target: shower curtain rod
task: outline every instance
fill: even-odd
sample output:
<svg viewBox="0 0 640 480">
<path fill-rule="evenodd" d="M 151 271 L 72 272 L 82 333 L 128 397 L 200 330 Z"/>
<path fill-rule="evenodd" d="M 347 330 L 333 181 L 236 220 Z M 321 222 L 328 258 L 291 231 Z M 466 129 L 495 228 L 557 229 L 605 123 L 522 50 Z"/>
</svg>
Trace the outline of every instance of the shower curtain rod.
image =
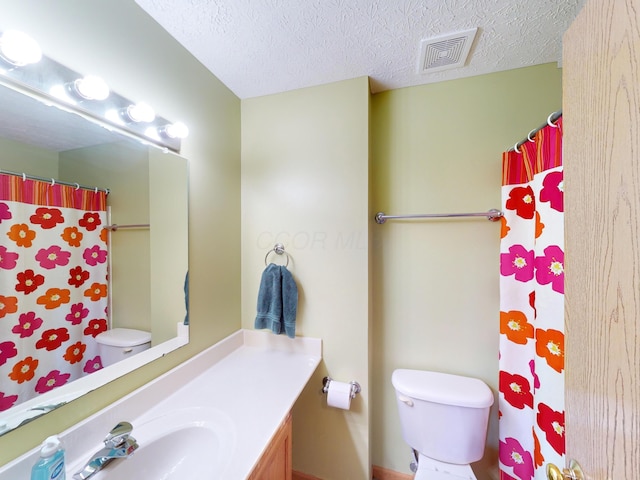
<svg viewBox="0 0 640 480">
<path fill-rule="evenodd" d="M 533 141 L 531 137 L 547 126 L 553 126 L 558 119 L 562 117 L 562 110 L 557 111 L 553 113 L 548 117 L 546 122 L 537 128 L 530 131 L 526 138 L 518 142 L 513 146 L 506 151 L 518 151 L 519 147 L 529 141 Z"/>
<path fill-rule="evenodd" d="M 73 183 L 59 180 L 53 178 L 49 178 L 32 175 L 28 174 L 9 171 L 0 169 L 0 174 L 5 174 L 14 176 L 21 177 L 25 180 L 27 179 L 41 181 L 49 183 L 53 186 L 53 185 L 57 184 L 74 187 L 77 189 L 92 190 L 96 192 L 101 191 L 105 192 L 107 195 L 110 192 L 108 188 L 101 188 L 82 185 L 77 183 Z"/>
<path fill-rule="evenodd" d="M 438 218 L 461 217 L 485 217 L 490 221 L 498 221 L 503 215 L 502 211 L 496 209 L 492 209 L 486 212 L 474 213 L 458 213 L 436 214 L 425 214 L 403 215 L 387 215 L 382 212 L 378 212 L 375 216 L 376 223 L 381 224 L 385 223 L 387 219 L 404 219 L 427 218 Z"/>
</svg>

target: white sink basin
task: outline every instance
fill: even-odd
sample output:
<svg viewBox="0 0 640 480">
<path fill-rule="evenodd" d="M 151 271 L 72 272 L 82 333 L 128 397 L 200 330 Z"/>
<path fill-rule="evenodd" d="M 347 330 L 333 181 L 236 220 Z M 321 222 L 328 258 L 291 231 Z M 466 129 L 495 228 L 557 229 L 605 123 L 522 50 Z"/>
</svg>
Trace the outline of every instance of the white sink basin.
<svg viewBox="0 0 640 480">
<path fill-rule="evenodd" d="M 89 478 L 93 480 L 153 479 L 158 480 L 210 479 L 223 478 L 223 473 L 235 448 L 236 436 L 235 428 L 227 415 L 217 410 L 208 408 L 189 408 L 175 411 L 151 418 L 146 416 L 133 423 L 132 435 L 137 441 L 140 447 L 128 458 L 114 460 L 102 470 Z M 75 463 L 68 470 L 67 478 L 72 479 L 74 474 L 81 469 L 94 451 L 91 451 L 83 461 Z M 102 445 L 96 445 L 95 451 L 99 450 Z"/>
</svg>

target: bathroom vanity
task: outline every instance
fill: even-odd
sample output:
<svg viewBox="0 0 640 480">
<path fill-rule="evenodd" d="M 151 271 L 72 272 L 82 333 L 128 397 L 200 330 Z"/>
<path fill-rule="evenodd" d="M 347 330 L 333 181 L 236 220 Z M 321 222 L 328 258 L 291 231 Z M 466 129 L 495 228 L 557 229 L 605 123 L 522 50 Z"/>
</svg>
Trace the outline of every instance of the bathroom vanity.
<svg viewBox="0 0 640 480">
<path fill-rule="evenodd" d="M 321 340 L 301 337 L 291 339 L 262 331 L 240 330 L 158 378 L 60 434 L 66 453 L 68 480 L 102 447 L 105 436 L 120 420 L 133 424 L 132 435 L 140 446 L 130 457 L 116 460 L 90 478 L 94 480 L 110 480 L 126 478 L 162 478 L 167 480 L 191 478 L 235 480 L 256 479 L 288 479 L 291 474 L 291 408 L 321 361 Z M 0 468 L 0 480 L 28 479 L 30 470 L 39 453 L 36 448 Z"/>
</svg>

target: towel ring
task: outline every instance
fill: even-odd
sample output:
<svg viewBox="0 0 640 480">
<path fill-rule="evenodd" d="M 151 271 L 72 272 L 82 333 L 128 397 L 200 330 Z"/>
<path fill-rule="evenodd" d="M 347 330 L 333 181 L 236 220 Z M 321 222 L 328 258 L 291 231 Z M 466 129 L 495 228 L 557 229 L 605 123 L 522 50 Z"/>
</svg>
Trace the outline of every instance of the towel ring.
<svg viewBox="0 0 640 480">
<path fill-rule="evenodd" d="M 276 244 L 275 244 L 274 248 L 268 251 L 265 257 L 265 266 L 267 265 L 267 261 L 269 256 L 272 252 L 274 252 L 278 255 L 282 255 L 284 254 L 286 258 L 286 262 L 285 267 L 288 267 L 289 261 L 289 255 L 286 253 L 283 245 L 279 243 L 278 243 Z"/>
</svg>

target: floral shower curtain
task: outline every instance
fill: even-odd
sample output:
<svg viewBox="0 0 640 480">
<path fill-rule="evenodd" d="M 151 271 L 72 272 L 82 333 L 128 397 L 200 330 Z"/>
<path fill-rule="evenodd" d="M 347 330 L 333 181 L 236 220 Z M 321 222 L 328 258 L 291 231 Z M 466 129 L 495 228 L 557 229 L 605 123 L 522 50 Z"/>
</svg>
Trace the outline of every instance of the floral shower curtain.
<svg viewBox="0 0 640 480">
<path fill-rule="evenodd" d="M 101 226 L 106 224 L 106 193 L 28 179 L 17 176 L 0 174 L 0 411 L 102 368 L 94 336 L 107 329 L 107 230 Z"/>
<path fill-rule="evenodd" d="M 564 260 L 562 133 L 562 118 L 555 124 L 548 124 L 518 150 L 503 153 L 502 222 L 500 264 L 500 309 L 499 412 L 499 454 L 501 479 L 546 479 L 546 464 L 564 465 L 565 442 L 564 425 Z"/>
</svg>

